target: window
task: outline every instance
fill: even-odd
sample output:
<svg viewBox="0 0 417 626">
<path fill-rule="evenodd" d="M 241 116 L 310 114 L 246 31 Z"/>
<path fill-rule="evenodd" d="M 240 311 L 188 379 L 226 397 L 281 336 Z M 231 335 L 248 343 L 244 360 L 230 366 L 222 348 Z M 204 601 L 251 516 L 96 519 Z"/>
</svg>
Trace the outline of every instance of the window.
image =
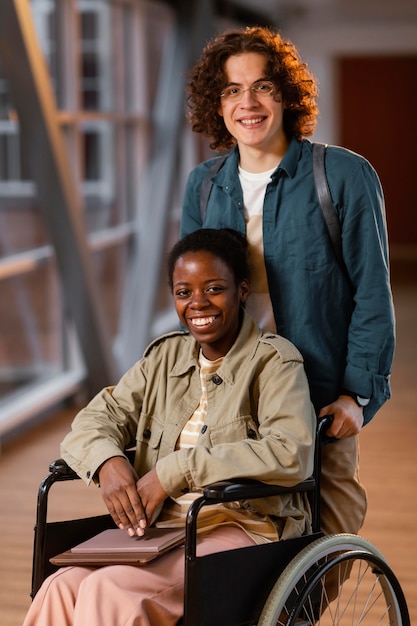
<svg viewBox="0 0 417 626">
<path fill-rule="evenodd" d="M 72 176 L 83 200 L 85 233 L 92 251 L 92 261 L 108 326 L 115 336 L 119 325 L 121 294 L 126 268 L 126 256 L 136 208 L 139 172 L 146 159 L 150 127 L 146 42 L 142 34 L 147 30 L 144 3 L 136 0 L 30 0 L 31 12 L 42 51 L 48 66 L 58 109 L 57 118 L 70 160 Z M 61 281 L 35 184 L 28 178 L 17 117 L 10 101 L 7 82 L 0 69 L 0 315 L 3 322 L 0 329 L 0 409 L 21 391 L 76 370 L 84 374 L 79 349 L 62 301 Z"/>
</svg>

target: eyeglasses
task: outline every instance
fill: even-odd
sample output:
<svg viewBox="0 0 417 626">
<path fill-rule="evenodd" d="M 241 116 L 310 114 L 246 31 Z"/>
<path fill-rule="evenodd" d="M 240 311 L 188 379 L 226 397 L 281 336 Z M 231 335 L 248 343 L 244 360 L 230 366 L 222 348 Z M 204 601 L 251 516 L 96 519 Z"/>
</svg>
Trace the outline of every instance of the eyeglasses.
<svg viewBox="0 0 417 626">
<path fill-rule="evenodd" d="M 243 94 L 247 91 L 249 91 L 256 97 L 260 96 L 263 97 L 269 96 L 273 94 L 275 90 L 275 85 L 271 81 L 265 80 L 259 80 L 252 84 L 249 88 L 245 88 L 233 85 L 226 87 L 220 95 L 220 97 L 228 101 L 237 102 L 243 98 Z"/>
</svg>

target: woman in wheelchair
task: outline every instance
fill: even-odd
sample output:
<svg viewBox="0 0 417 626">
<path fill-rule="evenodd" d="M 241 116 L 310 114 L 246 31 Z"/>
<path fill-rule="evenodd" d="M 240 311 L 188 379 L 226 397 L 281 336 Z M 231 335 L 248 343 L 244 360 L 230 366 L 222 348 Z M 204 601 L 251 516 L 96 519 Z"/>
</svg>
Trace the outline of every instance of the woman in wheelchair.
<svg viewBox="0 0 417 626">
<path fill-rule="evenodd" d="M 62 443 L 61 452 L 64 459 L 87 484 L 93 481 L 100 485 L 102 496 L 116 525 L 131 535 L 143 535 L 150 524 L 169 528 L 184 525 L 187 508 L 206 486 L 216 481 L 245 477 L 292 487 L 312 474 L 313 465 L 315 418 L 301 356 L 297 349 L 285 339 L 260 330 L 243 308 L 249 292 L 249 267 L 245 240 L 235 231 L 204 229 L 186 236 L 173 247 L 168 258 L 168 277 L 176 310 L 183 329 L 156 339 L 116 386 L 104 389 L 75 417 L 71 430 Z M 184 550 L 179 546 L 145 566 L 115 565 L 98 568 L 64 567 L 45 580 L 30 608 L 23 626 L 173 625 L 183 616 L 184 586 Z M 311 515 L 306 494 L 292 493 L 279 497 L 205 507 L 198 519 L 198 554 L 206 554 L 299 536 L 310 531 Z M 132 441 L 136 441 L 136 453 L 133 467 L 123 453 Z"/>
</svg>

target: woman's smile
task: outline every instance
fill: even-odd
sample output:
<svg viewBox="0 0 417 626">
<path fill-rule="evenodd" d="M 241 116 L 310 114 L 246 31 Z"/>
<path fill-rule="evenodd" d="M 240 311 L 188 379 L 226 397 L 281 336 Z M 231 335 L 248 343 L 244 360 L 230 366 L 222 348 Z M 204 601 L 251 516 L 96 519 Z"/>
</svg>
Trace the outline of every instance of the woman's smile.
<svg viewBox="0 0 417 626">
<path fill-rule="evenodd" d="M 189 318 L 190 322 L 194 326 L 199 328 L 206 327 L 212 324 L 216 318 L 217 316 L 213 315 L 212 316 L 204 317 L 197 317 Z"/>
</svg>

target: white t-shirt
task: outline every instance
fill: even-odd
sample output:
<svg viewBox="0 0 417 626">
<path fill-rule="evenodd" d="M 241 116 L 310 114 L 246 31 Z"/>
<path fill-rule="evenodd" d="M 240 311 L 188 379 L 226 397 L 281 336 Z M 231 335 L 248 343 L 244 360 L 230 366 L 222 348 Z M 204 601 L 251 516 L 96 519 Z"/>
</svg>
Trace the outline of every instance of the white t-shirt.
<svg viewBox="0 0 417 626">
<path fill-rule="evenodd" d="M 266 331 L 277 333 L 270 296 L 264 259 L 262 221 L 263 207 L 266 188 L 276 167 L 270 170 L 259 173 L 248 172 L 239 167 L 239 177 L 243 193 L 247 239 L 249 244 L 249 259 L 251 266 L 251 283 L 250 294 L 246 306 L 247 311 L 255 320 L 260 328 Z"/>
</svg>

